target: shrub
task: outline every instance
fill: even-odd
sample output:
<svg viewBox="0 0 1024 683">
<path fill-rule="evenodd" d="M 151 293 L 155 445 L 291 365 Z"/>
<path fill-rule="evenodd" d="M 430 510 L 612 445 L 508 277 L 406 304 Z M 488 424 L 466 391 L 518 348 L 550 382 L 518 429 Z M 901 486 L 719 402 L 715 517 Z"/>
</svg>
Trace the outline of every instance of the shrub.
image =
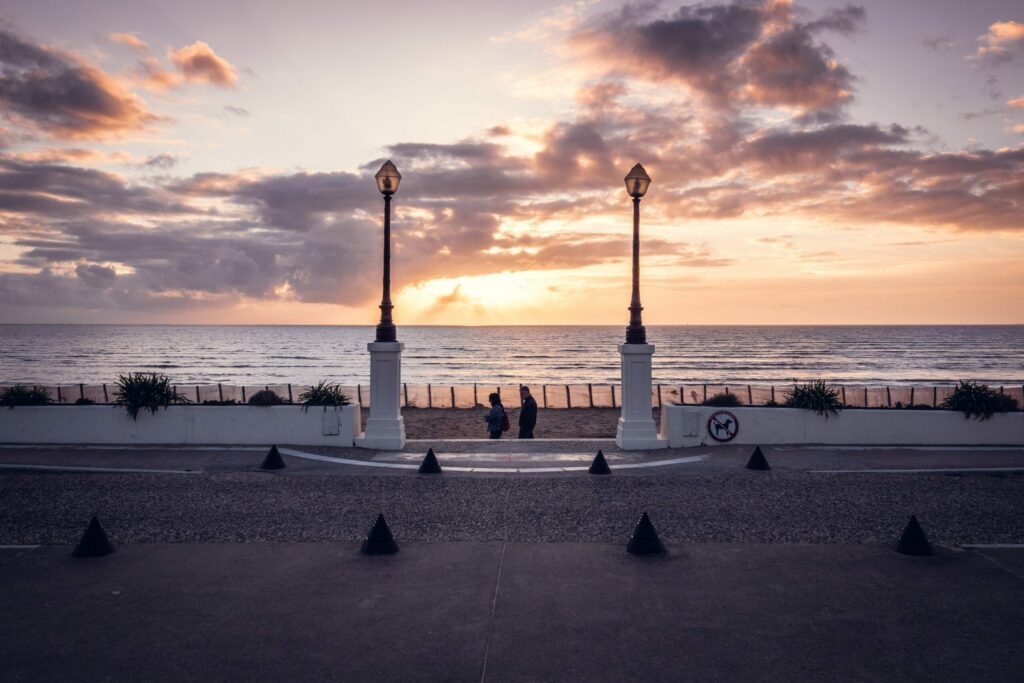
<svg viewBox="0 0 1024 683">
<path fill-rule="evenodd" d="M 839 398 L 839 391 L 831 388 L 822 380 L 801 384 L 794 383 L 793 387 L 786 396 L 783 406 L 811 410 L 827 419 L 830 414 L 837 414 L 843 405 Z"/>
<path fill-rule="evenodd" d="M 81 397 L 75 401 L 75 405 L 91 405 L 95 404 L 95 401 L 91 399 L 83 397 Z"/>
<path fill-rule="evenodd" d="M 954 389 L 952 394 L 945 399 L 940 406 L 941 408 L 963 412 L 966 418 L 976 417 L 980 421 L 988 420 L 995 414 L 1017 410 L 1018 406 L 1016 399 L 998 392 L 985 385 L 974 382 L 961 380 Z"/>
<path fill-rule="evenodd" d="M 265 407 L 284 404 L 286 401 L 272 390 L 265 389 L 259 391 L 251 396 L 248 401 L 248 404 L 254 406 Z"/>
<path fill-rule="evenodd" d="M 238 401 L 231 399 L 226 400 L 204 400 L 200 405 L 207 406 L 230 406 L 239 405 Z"/>
<path fill-rule="evenodd" d="M 46 391 L 37 387 L 28 387 L 20 384 L 16 384 L 3 390 L 2 394 L 0 394 L 0 405 L 5 406 L 12 409 L 16 406 L 23 406 L 46 405 L 52 403 L 50 396 Z"/>
<path fill-rule="evenodd" d="M 151 372 L 147 373 L 139 372 L 126 375 L 120 375 L 116 383 L 117 389 L 117 397 L 113 403 L 126 408 L 129 419 L 136 420 L 140 410 L 149 410 L 154 416 L 159 408 L 165 408 L 173 404 L 190 403 L 189 399 L 176 392 L 167 376 Z"/>
<path fill-rule="evenodd" d="M 720 407 L 740 407 L 742 404 L 738 397 L 734 394 L 723 392 L 712 395 L 704 400 L 700 405 Z"/>
<path fill-rule="evenodd" d="M 344 406 L 350 404 L 350 399 L 342 390 L 338 384 L 323 380 L 316 385 L 312 386 L 298 397 L 300 402 L 306 411 L 311 406 Z"/>
</svg>

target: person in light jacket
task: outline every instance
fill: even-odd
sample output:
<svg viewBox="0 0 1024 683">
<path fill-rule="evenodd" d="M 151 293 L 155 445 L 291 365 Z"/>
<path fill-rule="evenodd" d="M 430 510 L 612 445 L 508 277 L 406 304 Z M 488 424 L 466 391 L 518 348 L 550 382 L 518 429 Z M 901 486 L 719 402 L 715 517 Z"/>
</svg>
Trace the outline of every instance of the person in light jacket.
<svg viewBox="0 0 1024 683">
<path fill-rule="evenodd" d="M 500 439 L 502 432 L 502 421 L 504 414 L 504 409 L 501 403 L 499 393 L 492 393 L 488 396 L 491 407 L 485 419 L 486 419 L 490 439 Z"/>
</svg>

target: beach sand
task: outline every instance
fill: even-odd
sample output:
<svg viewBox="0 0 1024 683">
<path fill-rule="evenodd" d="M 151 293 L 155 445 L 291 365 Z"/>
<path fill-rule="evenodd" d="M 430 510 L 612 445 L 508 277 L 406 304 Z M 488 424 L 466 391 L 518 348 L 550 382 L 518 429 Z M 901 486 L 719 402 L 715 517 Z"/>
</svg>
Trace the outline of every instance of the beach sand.
<svg viewBox="0 0 1024 683">
<path fill-rule="evenodd" d="M 620 409 L 602 408 L 542 409 L 538 411 L 538 421 L 535 430 L 535 438 L 615 438 Z M 407 438 L 416 439 L 439 438 L 487 438 L 485 419 L 486 410 L 482 408 L 472 409 L 431 409 L 409 408 L 402 411 L 405 421 Z M 508 410 L 512 429 L 504 434 L 502 438 L 515 438 L 518 433 L 518 422 L 519 408 Z M 369 411 L 365 409 L 362 413 L 364 423 Z M 655 409 L 654 417 L 657 422 L 659 410 Z"/>
</svg>

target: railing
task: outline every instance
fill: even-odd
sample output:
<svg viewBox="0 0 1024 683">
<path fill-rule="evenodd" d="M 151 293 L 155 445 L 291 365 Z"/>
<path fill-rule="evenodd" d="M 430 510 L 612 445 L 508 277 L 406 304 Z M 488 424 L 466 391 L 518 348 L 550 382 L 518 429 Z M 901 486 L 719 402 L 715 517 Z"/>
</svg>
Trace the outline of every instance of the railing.
<svg viewBox="0 0 1024 683">
<path fill-rule="evenodd" d="M 463 385 L 403 384 L 400 399 L 403 408 L 470 408 L 486 405 L 491 392 L 499 393 L 505 403 L 513 406 L 519 403 L 519 385 Z M 896 385 L 886 386 L 834 385 L 844 405 L 855 408 L 895 407 L 914 405 L 938 406 L 954 390 L 952 385 Z M 673 403 L 699 404 L 707 398 L 720 393 L 734 394 L 742 405 L 764 405 L 773 401 L 781 404 L 793 385 L 745 385 L 701 384 L 672 385 L 655 384 L 652 390 L 652 407 Z M 612 384 L 531 385 L 531 391 L 540 407 L 555 409 L 578 408 L 618 408 L 621 404 L 621 386 Z M 174 386 L 177 391 L 192 402 L 233 401 L 244 403 L 256 392 L 269 388 L 286 400 L 295 401 L 309 387 L 305 385 L 279 384 L 274 385 L 183 384 Z M 111 403 L 116 397 L 116 385 L 112 384 L 37 385 L 48 392 L 52 400 L 58 403 L 71 404 L 83 398 L 98 403 Z M 341 387 L 355 401 L 367 407 L 371 399 L 369 385 L 351 385 Z M 998 386 L 999 391 L 1015 398 L 1024 406 L 1024 385 Z"/>
</svg>

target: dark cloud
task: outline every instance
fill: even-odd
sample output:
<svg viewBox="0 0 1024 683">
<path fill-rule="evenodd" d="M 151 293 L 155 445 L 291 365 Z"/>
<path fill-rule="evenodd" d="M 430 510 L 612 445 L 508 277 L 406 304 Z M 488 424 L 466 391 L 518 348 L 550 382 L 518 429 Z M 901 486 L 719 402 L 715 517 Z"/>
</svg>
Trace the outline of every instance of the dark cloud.
<svg viewBox="0 0 1024 683">
<path fill-rule="evenodd" d="M 242 107 L 235 106 L 231 105 L 225 105 L 224 108 L 228 112 L 240 117 L 247 117 L 251 115 L 250 111 Z"/>
<path fill-rule="evenodd" d="M 59 138 L 102 138 L 140 129 L 157 119 L 149 113 L 141 101 L 106 74 L 67 54 L 46 46 L 34 43 L 0 25 L 0 97 L 6 118 L 16 124 L 38 129 Z"/>
<path fill-rule="evenodd" d="M 161 153 L 147 158 L 142 162 L 142 166 L 150 169 L 167 170 L 176 165 L 178 161 L 178 157 L 168 153 Z"/>
<path fill-rule="evenodd" d="M 850 33 L 863 26 L 866 16 L 863 8 L 851 5 L 828 12 L 816 20 L 802 21 L 787 3 L 739 3 L 683 6 L 667 16 L 657 16 L 657 5 L 643 4 L 628 5 L 616 12 L 605 14 L 586 24 L 570 38 L 570 44 L 617 72 L 662 81 L 680 81 L 705 96 L 718 108 L 731 109 L 746 103 L 769 107 L 784 107 L 832 117 L 852 96 L 854 76 L 837 61 L 831 48 L 816 37 L 823 31 Z"/>
</svg>

